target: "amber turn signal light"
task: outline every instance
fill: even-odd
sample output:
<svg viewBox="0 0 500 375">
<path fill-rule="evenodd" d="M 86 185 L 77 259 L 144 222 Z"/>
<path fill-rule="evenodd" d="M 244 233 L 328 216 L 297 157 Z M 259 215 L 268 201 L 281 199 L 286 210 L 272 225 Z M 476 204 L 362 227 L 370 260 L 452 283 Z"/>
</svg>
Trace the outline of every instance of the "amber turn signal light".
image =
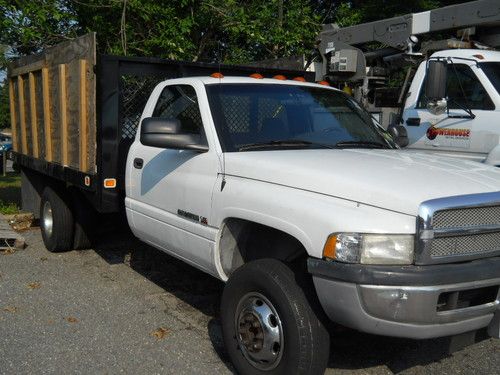
<svg viewBox="0 0 500 375">
<path fill-rule="evenodd" d="M 330 235 L 327 240 L 324 246 L 323 253 L 323 257 L 333 259 L 335 259 L 336 255 L 336 250 L 337 236 L 335 235 Z"/>
</svg>

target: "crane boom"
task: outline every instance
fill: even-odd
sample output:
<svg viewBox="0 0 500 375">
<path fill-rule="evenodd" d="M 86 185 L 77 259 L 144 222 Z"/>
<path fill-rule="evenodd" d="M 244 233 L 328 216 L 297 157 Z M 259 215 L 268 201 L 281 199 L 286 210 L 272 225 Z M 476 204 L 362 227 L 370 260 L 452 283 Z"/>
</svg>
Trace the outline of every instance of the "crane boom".
<svg viewBox="0 0 500 375">
<path fill-rule="evenodd" d="M 319 36 L 322 52 L 329 48 L 329 43 L 341 42 L 353 46 L 357 46 L 372 42 L 378 42 L 397 49 L 403 50 L 407 49 L 408 38 L 413 35 L 421 35 L 441 31 L 472 27 L 485 28 L 489 29 L 500 26 L 500 2 L 496 0 L 479 0 L 448 6 L 418 13 L 413 13 L 387 19 L 341 28 L 336 27 L 331 24 L 324 25 L 323 30 Z M 496 38 L 499 46 L 500 38 Z"/>
</svg>

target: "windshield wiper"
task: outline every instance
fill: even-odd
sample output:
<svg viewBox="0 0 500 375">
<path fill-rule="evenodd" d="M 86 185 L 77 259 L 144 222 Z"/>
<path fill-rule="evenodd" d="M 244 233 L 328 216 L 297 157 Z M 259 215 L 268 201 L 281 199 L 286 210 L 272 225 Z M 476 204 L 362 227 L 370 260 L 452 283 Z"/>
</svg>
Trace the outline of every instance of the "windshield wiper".
<svg viewBox="0 0 500 375">
<path fill-rule="evenodd" d="M 378 142 L 368 141 L 342 141 L 335 144 L 336 149 L 337 148 L 345 148 L 343 147 L 349 148 L 347 147 L 354 148 L 389 148 L 388 146 Z"/>
<path fill-rule="evenodd" d="M 335 146 L 326 144 L 318 143 L 304 140 L 296 139 L 290 139 L 288 140 L 275 140 L 264 142 L 248 144 L 240 146 L 238 150 L 241 151 L 246 151 L 256 149 L 271 147 L 287 147 L 308 146 L 317 146 L 325 148 L 330 148 L 331 150 Z"/>
</svg>

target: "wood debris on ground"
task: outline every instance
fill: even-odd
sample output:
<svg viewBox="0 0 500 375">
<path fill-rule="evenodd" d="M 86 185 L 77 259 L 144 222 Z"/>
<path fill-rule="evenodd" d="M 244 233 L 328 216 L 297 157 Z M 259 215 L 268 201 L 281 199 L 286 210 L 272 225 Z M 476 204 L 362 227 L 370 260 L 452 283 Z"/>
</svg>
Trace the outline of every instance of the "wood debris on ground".
<svg viewBox="0 0 500 375">
<path fill-rule="evenodd" d="M 151 335 L 155 337 L 159 340 L 163 339 L 164 337 L 170 333 L 170 331 L 169 329 L 164 327 L 160 327 L 151 333 Z"/>
<path fill-rule="evenodd" d="M 41 287 L 41 283 L 39 282 L 32 282 L 27 285 L 29 287 L 27 288 L 33 289 L 37 289 Z"/>
</svg>

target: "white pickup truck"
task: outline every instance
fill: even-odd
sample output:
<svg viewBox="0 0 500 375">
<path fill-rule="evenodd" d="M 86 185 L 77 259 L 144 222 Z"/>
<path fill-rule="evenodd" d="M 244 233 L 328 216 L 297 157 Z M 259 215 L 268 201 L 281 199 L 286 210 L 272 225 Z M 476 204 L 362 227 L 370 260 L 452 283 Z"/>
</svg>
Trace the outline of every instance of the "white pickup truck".
<svg viewBox="0 0 500 375">
<path fill-rule="evenodd" d="M 500 239 L 500 169 L 476 162 L 404 152 L 390 138 L 353 99 L 338 90 L 318 84 L 276 78 L 207 76 L 169 79 L 157 84 L 147 101 L 136 132 L 125 150 L 123 189 L 120 194 L 120 174 L 108 165 L 121 150 L 112 140 L 127 140 L 127 133 L 108 130 L 114 120 L 112 108 L 118 90 L 105 86 L 124 71 L 130 72 L 137 60 L 101 59 L 99 105 L 103 113 L 97 122 L 95 173 L 82 171 L 68 150 L 67 165 L 46 158 L 48 146 L 39 138 L 38 156 L 24 139 L 17 102 L 13 103 L 14 159 L 23 172 L 23 195 L 39 211 L 42 234 L 47 250 L 58 251 L 87 246 L 93 241 L 91 211 L 111 212 L 113 196 L 124 204 L 129 226 L 138 238 L 226 282 L 221 303 L 221 318 L 225 347 L 237 371 L 243 374 L 321 374 L 325 369 L 330 350 L 326 319 L 358 330 L 375 334 L 419 339 L 446 336 L 487 328 L 490 336 L 499 337 Z M 22 93 L 22 74 L 13 81 L 12 97 Z M 120 124 L 130 125 L 134 117 L 128 113 Z M 124 88 L 132 82 L 130 76 L 121 82 Z"/>
</svg>

